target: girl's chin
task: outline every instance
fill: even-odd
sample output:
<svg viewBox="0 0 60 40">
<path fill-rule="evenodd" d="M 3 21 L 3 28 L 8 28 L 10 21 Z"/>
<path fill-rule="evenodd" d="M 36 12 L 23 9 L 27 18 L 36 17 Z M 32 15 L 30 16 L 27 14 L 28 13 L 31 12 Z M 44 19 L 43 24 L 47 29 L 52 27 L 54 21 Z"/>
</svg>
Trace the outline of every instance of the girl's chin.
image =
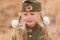
<svg viewBox="0 0 60 40">
<path fill-rule="evenodd" d="M 33 23 L 25 23 L 28 25 L 33 25 Z"/>
</svg>

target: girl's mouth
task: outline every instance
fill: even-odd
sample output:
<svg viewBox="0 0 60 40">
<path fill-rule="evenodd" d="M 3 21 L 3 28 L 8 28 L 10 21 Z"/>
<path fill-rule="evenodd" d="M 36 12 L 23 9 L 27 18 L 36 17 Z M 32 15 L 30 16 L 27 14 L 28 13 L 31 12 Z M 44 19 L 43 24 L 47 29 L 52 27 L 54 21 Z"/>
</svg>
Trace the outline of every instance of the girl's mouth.
<svg viewBox="0 0 60 40">
<path fill-rule="evenodd" d="M 27 20 L 28 23 L 31 23 L 33 21 L 31 20 Z"/>
</svg>

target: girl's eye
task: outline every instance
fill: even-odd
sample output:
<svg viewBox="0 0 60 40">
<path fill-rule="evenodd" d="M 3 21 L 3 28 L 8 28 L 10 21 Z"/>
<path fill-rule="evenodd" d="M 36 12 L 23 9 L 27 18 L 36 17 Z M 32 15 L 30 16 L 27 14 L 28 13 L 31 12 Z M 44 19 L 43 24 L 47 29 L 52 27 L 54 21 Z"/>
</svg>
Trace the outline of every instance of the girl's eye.
<svg viewBox="0 0 60 40">
<path fill-rule="evenodd" d="M 34 13 L 29 14 L 32 15 L 34 15 Z"/>
<path fill-rule="evenodd" d="M 28 14 L 23 14 L 26 16 Z"/>
</svg>

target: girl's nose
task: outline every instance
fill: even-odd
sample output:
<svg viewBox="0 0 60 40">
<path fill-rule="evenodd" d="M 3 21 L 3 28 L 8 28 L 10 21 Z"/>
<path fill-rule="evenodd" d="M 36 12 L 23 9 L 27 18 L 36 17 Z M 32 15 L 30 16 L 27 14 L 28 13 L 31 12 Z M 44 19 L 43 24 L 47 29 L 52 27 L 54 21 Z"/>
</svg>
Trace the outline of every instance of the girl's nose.
<svg viewBox="0 0 60 40">
<path fill-rule="evenodd" d="M 30 19 L 32 17 L 29 15 L 26 17 Z"/>
</svg>

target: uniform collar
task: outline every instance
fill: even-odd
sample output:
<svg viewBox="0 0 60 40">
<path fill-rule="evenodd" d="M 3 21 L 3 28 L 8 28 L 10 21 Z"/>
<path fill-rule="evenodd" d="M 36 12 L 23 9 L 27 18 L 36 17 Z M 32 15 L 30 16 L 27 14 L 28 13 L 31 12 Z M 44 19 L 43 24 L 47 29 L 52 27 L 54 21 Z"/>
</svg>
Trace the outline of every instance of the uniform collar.
<svg viewBox="0 0 60 40">
<path fill-rule="evenodd" d="M 40 28 L 39 27 L 38 23 L 37 22 L 33 28 L 31 28 L 26 24 L 25 23 L 26 27 L 27 28 L 25 29 L 29 31 L 30 30 L 34 31 Z"/>
<path fill-rule="evenodd" d="M 26 28 L 31 29 L 36 28 L 36 26 L 39 24 L 37 23 L 31 28 L 29 27 L 31 26 L 26 25 L 28 24 L 25 24 Z"/>
</svg>

